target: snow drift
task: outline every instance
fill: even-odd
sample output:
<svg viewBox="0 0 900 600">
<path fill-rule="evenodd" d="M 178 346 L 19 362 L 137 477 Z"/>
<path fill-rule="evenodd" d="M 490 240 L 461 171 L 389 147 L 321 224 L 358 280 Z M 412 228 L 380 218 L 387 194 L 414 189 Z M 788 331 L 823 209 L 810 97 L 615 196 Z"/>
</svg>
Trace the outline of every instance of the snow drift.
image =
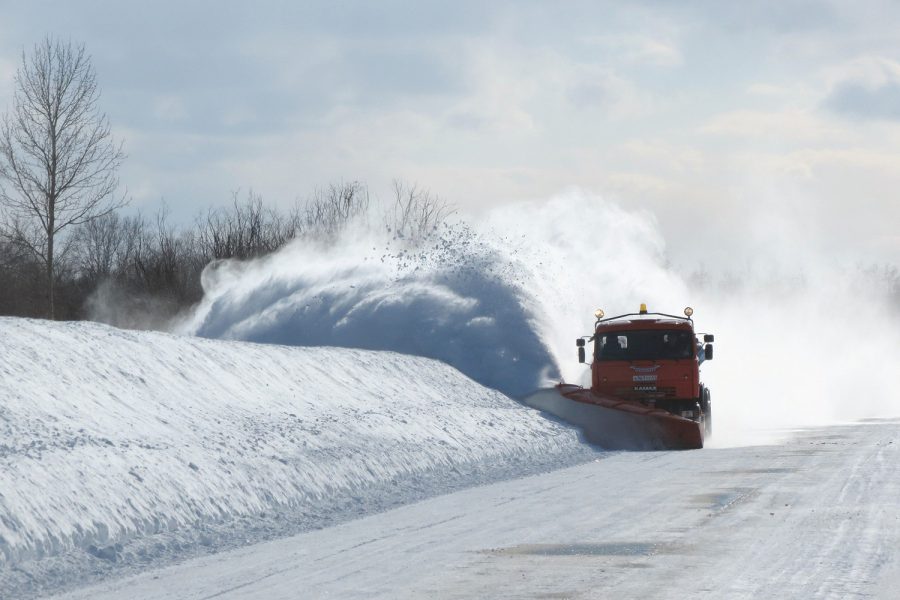
<svg viewBox="0 0 900 600">
<path fill-rule="evenodd" d="M 391 353 L 328 348 L 291 348 L 124 331 L 90 323 L 64 324 L 16 319 L 0 319 L 3 359 L 0 363 L 0 562 L 9 565 L 81 548 L 110 561 L 127 559 L 130 539 L 219 521 L 234 528 L 233 518 L 282 512 L 301 517 L 305 528 L 364 513 L 379 505 L 378 494 L 394 487 L 428 495 L 440 489 L 440 481 L 499 477 L 533 469 L 536 464 L 568 464 L 585 458 L 574 431 L 544 418 L 437 361 Z"/>
</svg>

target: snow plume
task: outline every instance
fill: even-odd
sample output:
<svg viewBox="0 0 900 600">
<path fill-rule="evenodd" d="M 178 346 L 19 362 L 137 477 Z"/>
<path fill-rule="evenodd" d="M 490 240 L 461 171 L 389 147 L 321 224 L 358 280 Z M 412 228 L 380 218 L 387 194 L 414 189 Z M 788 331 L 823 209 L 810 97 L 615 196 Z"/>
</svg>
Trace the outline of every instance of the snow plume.
<svg viewBox="0 0 900 600">
<path fill-rule="evenodd" d="M 698 322 L 717 334 L 717 354 L 714 362 L 704 368 L 706 379 L 712 386 L 718 433 L 716 443 L 741 443 L 753 439 L 747 434 L 754 429 L 803 427 L 870 418 L 900 417 L 900 391 L 887 380 L 900 362 L 900 316 L 891 290 L 870 273 L 858 268 L 808 264 L 802 268 L 770 263 L 719 279 L 698 294 Z"/>
<path fill-rule="evenodd" d="M 480 383 L 518 397 L 562 376 L 574 381 L 584 369 L 571 360 L 574 336 L 589 332 L 590 323 L 583 318 L 592 314 L 597 299 L 654 298 L 653 290 L 670 290 L 680 284 L 659 266 L 663 243 L 647 215 L 634 215 L 601 200 L 574 191 L 544 203 L 513 207 L 496 211 L 476 227 L 460 223 L 442 228 L 437 234 L 416 245 L 361 227 L 349 230 L 335 243 L 299 240 L 271 257 L 244 263 L 230 261 L 213 264 L 203 274 L 204 302 L 182 329 L 200 336 L 304 346 L 327 345 L 388 350 L 434 358 L 449 363 Z M 618 256 L 617 264 L 596 258 L 606 255 Z"/>
<path fill-rule="evenodd" d="M 760 224 L 748 217 L 748 228 L 762 244 L 750 261 L 732 251 L 732 265 L 717 272 L 707 272 L 695 265 L 679 268 L 668 264 L 666 246 L 651 213 L 626 210 L 613 203 L 573 192 L 544 203 L 512 207 L 492 216 L 491 227 L 516 241 L 539 337 L 546 343 L 567 381 L 589 385 L 588 370 L 576 362 L 575 336 L 592 333 L 594 308 L 602 307 L 608 315 L 635 312 L 642 301 L 652 310 L 680 315 L 685 305 L 694 307 L 697 331 L 716 334 L 716 359 L 702 365 L 701 378 L 713 391 L 715 431 L 714 444 L 731 445 L 774 439 L 777 430 L 862 419 L 900 416 L 900 391 L 885 382 L 900 360 L 900 279 L 894 270 L 861 269 L 852 257 L 839 264 L 821 259 L 822 242 L 790 215 L 777 218 L 768 213 Z M 716 250 L 728 256 L 730 248 Z"/>
<path fill-rule="evenodd" d="M 499 239 L 507 252 L 518 259 L 526 306 L 533 315 L 538 336 L 549 348 L 567 382 L 589 384 L 588 368 L 577 363 L 575 337 L 592 334 L 595 310 L 602 307 L 609 315 L 636 311 L 642 301 L 660 309 L 686 305 L 690 297 L 681 278 L 666 266 L 665 245 L 652 214 L 644 211 L 629 211 L 614 203 L 576 190 L 572 190 L 545 202 L 537 202 L 506 207 L 491 214 L 485 228 L 487 237 Z"/>
<path fill-rule="evenodd" d="M 447 227 L 420 247 L 411 248 L 401 241 L 380 239 L 370 231 L 349 232 L 336 244 L 302 240 L 265 259 L 246 263 L 227 262 L 214 264 L 204 272 L 205 300 L 187 329 L 201 336 L 301 346 L 336 346 L 387 350 L 439 359 L 454 366 L 477 381 L 515 396 L 533 389 L 541 373 L 555 371 L 553 359 L 539 339 L 521 300 L 521 290 L 516 279 L 516 267 L 464 226 Z"/>
<path fill-rule="evenodd" d="M 174 300 L 161 297 L 130 293 L 112 278 L 101 282 L 88 298 L 85 307 L 89 320 L 107 324 L 126 329 L 164 331 L 170 328 L 172 322 L 178 318 L 178 304 Z"/>
<path fill-rule="evenodd" d="M 591 333 L 595 308 L 603 307 L 609 315 L 635 311 L 640 301 L 657 311 L 679 314 L 685 305 L 694 306 L 697 328 L 717 334 L 717 359 L 703 366 L 703 378 L 713 390 L 718 443 L 741 443 L 750 430 L 793 427 L 900 413 L 898 395 L 880 381 L 900 360 L 900 348 L 890 333 L 900 325 L 890 297 L 858 268 L 827 264 L 817 258 L 821 245 L 788 216 L 773 223 L 770 211 L 756 228 L 748 217 L 748 230 L 764 237 L 764 251 L 748 263 L 735 252 L 734 267 L 706 273 L 694 265 L 675 269 L 667 263 L 665 242 L 651 213 L 631 210 L 574 189 L 549 200 L 499 207 L 475 224 L 456 224 L 415 248 L 366 229 L 349 232 L 334 246 L 300 241 L 271 257 L 247 263 L 226 262 L 211 266 L 204 275 L 205 300 L 184 328 L 203 336 L 300 345 L 331 345 L 391 350 L 437 358 L 456 367 L 477 381 L 518 397 L 557 378 L 586 384 L 587 369 L 576 362 L 574 337 Z"/>
</svg>

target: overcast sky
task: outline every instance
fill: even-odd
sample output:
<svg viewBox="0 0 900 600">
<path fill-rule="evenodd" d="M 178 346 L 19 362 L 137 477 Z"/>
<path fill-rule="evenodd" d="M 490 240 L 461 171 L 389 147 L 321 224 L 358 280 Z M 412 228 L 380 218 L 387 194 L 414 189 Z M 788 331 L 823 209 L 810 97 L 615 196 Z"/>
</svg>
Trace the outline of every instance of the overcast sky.
<svg viewBox="0 0 900 600">
<path fill-rule="evenodd" d="M 797 237 L 803 252 L 900 263 L 900 10 L 897 3 L 779 1 L 743 3 L 711 1 L 579 2 L 253 2 L 131 1 L 54 2 L 1 0 L 0 5 L 0 108 L 10 103 L 19 56 L 48 33 L 85 44 L 98 73 L 104 108 L 129 157 L 120 172 L 136 207 L 153 211 L 163 198 L 183 220 L 205 207 L 227 202 L 233 190 L 253 188 L 268 201 L 285 207 L 334 180 L 361 180 L 385 198 L 393 177 L 418 183 L 474 214 L 494 204 L 549 197 L 572 186 L 654 213 L 678 260 L 694 260 L 731 246 L 752 253 L 778 237 Z"/>
</svg>

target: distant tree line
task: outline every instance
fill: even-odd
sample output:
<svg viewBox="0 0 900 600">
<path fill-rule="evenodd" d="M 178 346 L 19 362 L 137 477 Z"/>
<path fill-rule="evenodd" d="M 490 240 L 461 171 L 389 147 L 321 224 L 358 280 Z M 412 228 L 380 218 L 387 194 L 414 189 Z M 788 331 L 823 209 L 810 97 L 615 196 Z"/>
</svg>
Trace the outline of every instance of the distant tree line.
<svg viewBox="0 0 900 600">
<path fill-rule="evenodd" d="M 368 187 L 357 181 L 336 183 L 316 190 L 309 199 L 284 212 L 266 205 L 260 195 L 251 191 L 242 196 L 235 192 L 228 206 L 212 208 L 197 216 L 192 223 L 180 226 L 173 223 L 166 207 L 149 217 L 142 215 L 125 216 L 119 211 L 109 212 L 74 227 L 61 241 L 54 264 L 55 318 L 71 320 L 97 318 L 119 326 L 163 327 L 168 319 L 202 299 L 201 272 L 210 262 L 222 259 L 251 259 L 274 252 L 295 238 L 311 238 L 326 242 L 335 240 L 349 223 L 362 219 L 381 219 L 372 225 L 415 244 L 431 234 L 452 212 L 450 205 L 434 194 L 415 185 L 395 181 L 393 201 L 379 212 L 372 210 Z M 11 230 L 0 238 L 0 316 L 48 317 L 45 264 Z"/>
</svg>

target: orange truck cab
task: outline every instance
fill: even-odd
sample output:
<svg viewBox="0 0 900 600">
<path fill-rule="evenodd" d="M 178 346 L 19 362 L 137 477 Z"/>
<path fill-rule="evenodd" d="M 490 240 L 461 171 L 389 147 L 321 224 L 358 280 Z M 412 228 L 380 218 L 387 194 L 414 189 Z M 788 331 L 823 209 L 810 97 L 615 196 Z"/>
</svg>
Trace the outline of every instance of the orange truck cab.
<svg viewBox="0 0 900 600">
<path fill-rule="evenodd" d="M 700 363 L 712 359 L 714 335 L 708 334 L 696 334 L 691 317 L 693 310 L 686 307 L 684 317 L 646 311 L 646 305 L 642 304 L 639 312 L 605 318 L 602 310 L 597 310 L 594 336 L 578 338 L 579 361 L 585 363 L 585 341 L 593 342 L 592 379 L 591 391 L 597 394 L 639 402 L 651 408 L 661 409 L 680 417 L 700 423 L 708 436 L 712 429 L 712 412 L 710 391 L 700 381 Z"/>
</svg>

